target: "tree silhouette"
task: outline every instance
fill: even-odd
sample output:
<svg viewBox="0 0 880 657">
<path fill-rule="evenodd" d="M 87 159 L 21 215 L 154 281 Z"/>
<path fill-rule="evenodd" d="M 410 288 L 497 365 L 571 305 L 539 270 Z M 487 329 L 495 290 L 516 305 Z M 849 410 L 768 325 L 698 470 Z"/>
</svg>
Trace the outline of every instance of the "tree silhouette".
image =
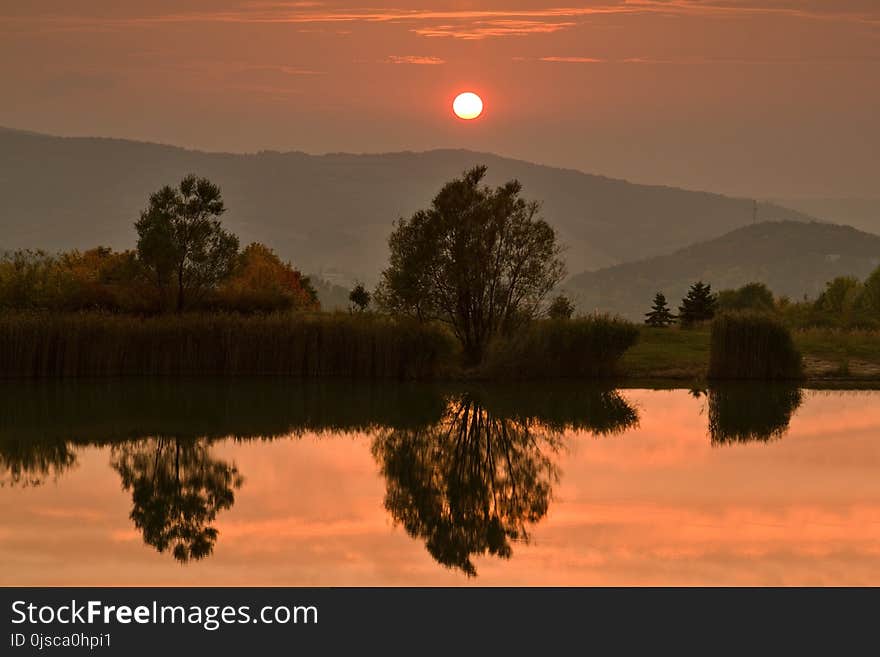
<svg viewBox="0 0 880 657">
<path fill-rule="evenodd" d="M 365 312 L 370 304 L 372 296 L 370 292 L 365 288 L 363 284 L 358 283 L 349 294 L 350 311 Z"/>
<path fill-rule="evenodd" d="M 657 292 L 654 298 L 653 305 L 651 311 L 646 314 L 645 324 L 654 327 L 662 328 L 670 325 L 676 320 L 676 316 L 671 313 L 668 307 L 665 295 L 661 292 Z"/>
<path fill-rule="evenodd" d="M 776 302 L 773 294 L 766 284 L 759 282 L 752 282 L 735 289 L 723 290 L 717 294 L 717 309 L 725 311 L 741 311 L 748 310 L 772 313 L 776 308 Z"/>
<path fill-rule="evenodd" d="M 539 204 L 521 198 L 521 184 L 514 180 L 494 189 L 482 184 L 486 171 L 486 166 L 477 166 L 443 186 L 428 209 L 418 211 L 410 219 L 400 219 L 389 239 L 390 261 L 382 276 L 376 295 L 381 306 L 390 312 L 414 316 L 421 320 L 438 320 L 448 324 L 462 344 L 466 360 L 472 365 L 479 362 L 490 339 L 502 330 L 508 330 L 539 315 L 544 297 L 562 280 L 565 271 L 554 229 L 539 216 Z"/>
<path fill-rule="evenodd" d="M 683 299 L 679 308 L 679 320 L 682 326 L 689 327 L 696 323 L 709 320 L 713 318 L 715 313 L 716 299 L 711 290 L 711 285 L 699 281 L 691 286 L 687 294 Z"/>
<path fill-rule="evenodd" d="M 551 319 L 570 319 L 574 313 L 575 307 L 572 301 L 567 296 L 560 294 L 552 301 L 547 310 L 547 316 Z"/>
<path fill-rule="evenodd" d="M 552 435 L 538 436 L 530 424 L 498 417 L 489 412 L 472 396 L 465 394 L 451 402 L 442 421 L 435 426 L 414 430 L 393 430 L 378 434 L 372 452 L 380 464 L 387 483 L 385 506 L 411 536 L 423 539 L 430 554 L 442 565 L 461 570 L 471 577 L 477 575 L 472 556 L 486 553 L 508 559 L 512 553 L 511 540 L 528 541 L 527 526 L 540 520 L 547 513 L 552 485 L 557 480 L 557 470 L 544 451 L 555 451 L 557 445 Z"/>
<path fill-rule="evenodd" d="M 219 187 L 204 178 L 186 175 L 176 188 L 166 185 L 150 196 L 148 207 L 142 213 L 135 225 L 138 235 L 137 250 L 140 261 L 148 267 L 159 290 L 167 298 L 169 289 L 175 289 L 177 312 L 183 311 L 188 300 L 227 277 L 235 267 L 239 244 L 238 238 L 222 228 L 218 218 L 225 210 Z"/>
<path fill-rule="evenodd" d="M 243 480 L 235 465 L 212 458 L 207 441 L 198 439 L 154 438 L 137 441 L 114 448 L 112 465 L 121 475 L 123 489 L 132 493 L 133 508 L 130 517 L 143 534 L 144 541 L 162 553 L 170 550 L 176 560 L 183 562 L 201 559 L 211 554 L 218 535 L 217 530 L 210 525 L 221 510 L 229 509 L 234 504 L 234 490 L 240 487 Z"/>
<path fill-rule="evenodd" d="M 76 463 L 76 455 L 66 441 L 31 441 L 11 439 L 4 437 L 0 441 L 0 487 L 28 487 L 41 485 L 48 479 L 57 477 L 64 472 L 74 467 Z"/>
</svg>

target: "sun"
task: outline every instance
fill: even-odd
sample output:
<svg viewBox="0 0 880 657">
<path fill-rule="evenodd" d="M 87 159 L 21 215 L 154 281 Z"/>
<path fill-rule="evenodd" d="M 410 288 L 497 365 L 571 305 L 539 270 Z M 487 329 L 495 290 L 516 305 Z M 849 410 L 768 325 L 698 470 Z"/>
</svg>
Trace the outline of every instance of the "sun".
<svg viewBox="0 0 880 657">
<path fill-rule="evenodd" d="M 479 95 L 472 92 L 464 92 L 457 95 L 454 100 L 452 105 L 454 114 L 463 120 L 473 120 L 480 116 L 483 110 L 483 102 Z"/>
</svg>

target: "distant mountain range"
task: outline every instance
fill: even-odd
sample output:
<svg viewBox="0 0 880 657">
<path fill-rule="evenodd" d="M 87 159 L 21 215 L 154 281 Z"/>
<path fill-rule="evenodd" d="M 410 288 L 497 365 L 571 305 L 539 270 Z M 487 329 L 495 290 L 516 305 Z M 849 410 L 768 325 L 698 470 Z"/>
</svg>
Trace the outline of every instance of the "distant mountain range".
<svg viewBox="0 0 880 657">
<path fill-rule="evenodd" d="M 814 298 L 824 289 L 825 283 L 836 276 L 849 275 L 864 278 L 880 264 L 880 237 L 846 226 L 813 222 L 809 223 L 785 221 L 759 223 L 740 228 L 714 239 L 697 243 L 669 254 L 575 275 L 565 283 L 565 288 L 574 297 L 581 311 L 603 310 L 640 321 L 650 307 L 653 296 L 658 290 L 664 293 L 675 308 L 690 284 L 698 280 L 710 283 L 714 291 L 736 287 L 755 281 L 764 282 L 778 295 L 786 295 L 796 300 L 807 295 Z"/>
<path fill-rule="evenodd" d="M 396 219 L 425 206 L 443 183 L 475 164 L 487 164 L 492 185 L 516 177 L 523 183 L 526 197 L 543 201 L 543 215 L 559 231 L 570 273 L 664 254 L 696 242 L 714 238 L 753 221 L 753 201 L 714 194 L 643 185 L 464 150 L 445 150 L 366 155 L 332 154 L 317 156 L 297 152 L 246 154 L 207 153 L 161 145 L 113 139 L 54 137 L 0 128 L 0 248 L 40 247 L 51 251 L 103 245 L 121 248 L 135 245 L 133 224 L 151 192 L 191 171 L 210 178 L 221 186 L 229 209 L 223 220 L 246 242 L 261 240 L 302 270 L 346 287 L 358 278 L 368 285 L 374 283 L 387 258 L 387 238 Z M 758 207 L 758 219 L 810 221 L 809 215 L 765 202 Z"/>
</svg>

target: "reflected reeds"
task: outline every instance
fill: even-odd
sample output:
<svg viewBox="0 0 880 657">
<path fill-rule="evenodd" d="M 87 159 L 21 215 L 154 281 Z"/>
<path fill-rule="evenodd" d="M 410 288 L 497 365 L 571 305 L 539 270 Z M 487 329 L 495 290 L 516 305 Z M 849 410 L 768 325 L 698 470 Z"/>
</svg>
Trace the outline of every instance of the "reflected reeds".
<svg viewBox="0 0 880 657">
<path fill-rule="evenodd" d="M 733 384 L 711 388 L 708 394 L 709 433 L 713 445 L 720 445 L 753 442 L 765 442 L 780 438 L 787 432 L 792 417 L 803 401 L 803 393 L 799 387 L 782 384 Z"/>
</svg>

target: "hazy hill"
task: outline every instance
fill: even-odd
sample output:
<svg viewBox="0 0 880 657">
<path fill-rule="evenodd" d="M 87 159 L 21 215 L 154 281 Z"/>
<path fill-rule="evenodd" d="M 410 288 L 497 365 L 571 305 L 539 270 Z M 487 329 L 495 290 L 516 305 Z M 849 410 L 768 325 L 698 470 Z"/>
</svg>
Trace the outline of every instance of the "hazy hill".
<svg viewBox="0 0 880 657">
<path fill-rule="evenodd" d="M 700 279 L 711 284 L 714 290 L 736 287 L 752 281 L 764 282 L 777 294 L 799 299 L 806 295 L 814 297 L 823 290 L 826 282 L 839 275 L 852 275 L 863 278 L 880 264 L 880 236 L 862 232 L 852 227 L 820 223 L 804 223 L 787 221 L 758 223 L 737 229 L 719 238 L 698 243 L 670 254 L 576 275 L 566 282 L 565 287 L 577 300 L 581 310 L 590 311 L 597 308 L 618 313 L 633 319 L 642 319 L 657 291 L 663 291 L 672 306 L 676 307 L 691 283 Z"/>
<path fill-rule="evenodd" d="M 781 199 L 773 201 L 780 205 L 836 223 L 850 225 L 859 229 L 880 234 L 880 198 L 801 198 L 799 199 Z"/>
<path fill-rule="evenodd" d="M 641 185 L 479 153 L 457 150 L 366 155 L 334 154 L 314 156 L 298 152 L 243 154 L 204 153 L 156 144 L 96 138 L 58 138 L 0 128 L 0 245 L 7 248 L 40 247 L 53 250 L 102 244 L 117 247 L 133 246 L 133 223 L 151 191 L 192 171 L 209 177 L 221 185 L 229 210 L 225 219 L 244 241 L 262 240 L 306 272 L 314 272 L 342 285 L 358 278 L 371 285 L 386 260 L 386 240 L 395 219 L 426 205 L 443 182 L 478 163 L 487 163 L 492 184 L 517 176 L 523 182 L 528 197 L 543 200 L 545 217 L 560 230 L 570 271 L 576 272 L 665 253 L 695 241 L 715 237 L 752 220 L 752 201 L 705 193 Z M 807 220 L 808 216 L 773 205 L 761 205 L 761 218 Z"/>
</svg>

